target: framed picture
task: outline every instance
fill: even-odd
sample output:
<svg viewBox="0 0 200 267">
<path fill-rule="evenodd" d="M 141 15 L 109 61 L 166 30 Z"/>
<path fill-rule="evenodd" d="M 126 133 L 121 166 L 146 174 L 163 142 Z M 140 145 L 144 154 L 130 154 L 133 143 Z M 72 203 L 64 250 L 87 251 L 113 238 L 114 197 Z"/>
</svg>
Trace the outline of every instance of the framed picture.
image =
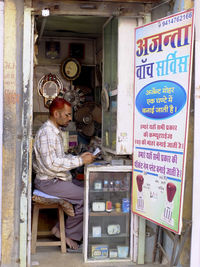
<svg viewBox="0 0 200 267">
<path fill-rule="evenodd" d="M 60 57 L 60 42 L 50 41 L 46 41 L 45 46 L 45 54 L 46 58 L 52 59 L 56 59 Z"/>
<path fill-rule="evenodd" d="M 84 59 L 85 53 L 85 45 L 82 43 L 70 43 L 69 46 L 69 57 L 80 59 Z"/>
</svg>

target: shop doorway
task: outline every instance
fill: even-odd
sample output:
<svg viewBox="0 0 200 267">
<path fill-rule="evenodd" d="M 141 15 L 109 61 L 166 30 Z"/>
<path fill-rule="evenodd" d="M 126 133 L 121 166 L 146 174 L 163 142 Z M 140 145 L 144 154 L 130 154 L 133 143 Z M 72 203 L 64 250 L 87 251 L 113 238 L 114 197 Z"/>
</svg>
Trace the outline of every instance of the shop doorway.
<svg viewBox="0 0 200 267">
<path fill-rule="evenodd" d="M 75 154 L 87 150 L 92 140 L 97 143 L 101 138 L 101 102 L 102 76 L 103 55 L 102 50 L 103 42 L 102 38 L 103 26 L 109 17 L 93 16 L 66 16 L 68 15 L 54 16 L 47 17 L 39 16 L 34 17 L 34 38 L 33 83 L 33 115 L 32 132 L 33 140 L 38 129 L 48 118 L 48 107 L 52 100 L 55 94 L 63 98 L 72 103 L 73 109 L 73 121 L 68 129 L 63 129 L 63 137 L 65 141 L 65 150 Z M 37 263 L 37 261 L 49 264 L 48 257 L 46 251 L 51 254 L 55 252 L 60 254 L 60 249 L 55 247 L 51 248 L 46 248 L 38 247 L 36 255 L 31 256 L 31 261 Z M 55 214 L 51 212 L 48 215 L 45 211 L 40 213 L 40 219 L 39 223 L 40 231 L 51 227 L 55 222 Z M 78 73 L 70 73 L 71 69 L 67 67 L 68 62 L 72 62 L 79 67 Z M 79 265 L 83 263 L 82 255 L 77 255 L 74 259 L 75 265 Z M 82 183 L 81 176 L 84 170 L 80 168 L 78 173 L 74 173 L 76 177 L 80 177 Z M 68 261 L 71 256 L 67 254 L 65 260 L 61 264 Z M 34 188 L 32 182 L 32 189 Z"/>
<path fill-rule="evenodd" d="M 70 11 L 65 14 L 59 15 L 54 14 L 44 18 L 39 12 L 33 17 L 32 26 L 34 23 L 34 33 L 33 77 L 32 82 L 33 86 L 32 95 L 33 111 L 32 134 L 34 139 L 35 134 L 39 128 L 48 117 L 48 106 L 55 94 L 68 100 L 73 102 L 73 122 L 64 137 L 66 140 L 66 151 L 70 149 L 71 152 L 79 153 L 85 149 L 90 143 L 93 137 L 101 138 L 101 97 L 103 74 L 103 27 L 113 18 L 113 13 L 117 13 L 114 16 L 120 16 L 120 5 L 113 7 L 111 4 L 105 12 L 96 13 L 87 11 L 87 15 L 79 14 L 74 14 Z M 142 10 L 143 5 L 129 3 L 126 12 L 134 18 L 142 19 L 137 14 Z M 70 59 L 77 67 L 78 71 L 70 73 L 66 66 Z M 45 262 L 48 258 L 48 252 L 44 250 L 40 255 L 41 262 Z M 83 264 L 82 255 L 76 255 L 79 261 L 77 265 Z M 44 214 L 40 222 L 42 226 L 46 225 Z M 31 216 L 29 216 L 29 225 L 31 225 Z M 37 263 L 37 256 L 32 258 Z M 53 77 L 56 82 L 51 83 Z M 28 213 L 31 214 L 31 207 Z M 83 171 L 84 170 L 80 170 L 80 175 Z M 30 200 L 32 195 L 29 195 Z M 94 141 L 98 142 L 98 139 Z M 30 254 L 30 248 L 28 253 Z"/>
</svg>

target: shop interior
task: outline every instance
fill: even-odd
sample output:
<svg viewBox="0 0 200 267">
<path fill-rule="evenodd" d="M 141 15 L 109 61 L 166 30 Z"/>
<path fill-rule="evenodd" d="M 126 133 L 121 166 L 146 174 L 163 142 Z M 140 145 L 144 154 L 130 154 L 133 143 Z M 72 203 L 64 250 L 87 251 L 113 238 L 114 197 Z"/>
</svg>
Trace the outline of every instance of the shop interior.
<svg viewBox="0 0 200 267">
<path fill-rule="evenodd" d="M 69 151 L 72 153 L 77 154 L 88 150 L 92 151 L 94 147 L 94 142 L 99 147 L 101 142 L 101 124 L 102 120 L 101 105 L 102 71 L 102 32 L 103 26 L 107 19 L 106 17 L 83 16 L 50 16 L 46 17 L 40 16 L 35 16 L 35 38 L 34 77 L 33 108 L 33 137 L 41 125 L 48 117 L 48 107 L 52 100 L 55 96 L 62 97 L 72 104 L 73 108 L 73 120 L 70 124 L 67 129 L 63 129 L 63 133 L 65 142 L 65 152 Z"/>
<path fill-rule="evenodd" d="M 33 139 L 39 127 L 49 118 L 48 106 L 55 97 L 62 97 L 72 104 L 73 110 L 73 117 L 72 121 L 67 127 L 62 129 L 65 153 L 71 153 L 75 155 L 87 151 L 93 152 L 97 147 L 101 149 L 102 109 L 101 97 L 102 87 L 103 63 L 103 47 L 103 25 L 110 19 L 107 17 L 85 16 L 35 16 L 34 74 L 33 79 L 34 88 L 33 95 Z M 55 225 L 57 218 L 57 210 L 40 210 L 38 225 L 38 231 L 44 231 L 49 230 Z M 57 253 L 60 255 L 60 247 L 37 247 L 35 255 L 32 255 L 32 262 L 38 263 L 49 264 L 47 253 Z M 80 167 L 74 171 L 73 176 L 80 184 L 84 184 L 84 168 Z M 71 258 L 75 265 L 79 265 L 83 263 L 82 254 L 65 255 Z M 101 153 L 97 156 L 97 161 L 103 161 L 105 154 Z M 46 237 L 47 242 L 55 237 Z M 98 215 L 97 220 L 100 220 Z"/>
<path fill-rule="evenodd" d="M 127 147 L 131 148 L 129 141 L 132 129 L 130 122 L 132 115 L 130 111 L 131 94 L 123 89 L 120 94 L 118 90 L 118 97 L 122 97 L 120 103 L 129 103 L 120 108 L 122 116 L 120 125 L 126 133 L 121 135 L 118 139 L 121 143 L 120 148 L 123 155 L 110 154 L 109 151 L 119 149 L 116 144 L 117 120 L 118 113 L 117 102 L 117 83 L 122 87 L 132 91 L 132 62 L 130 57 L 126 57 L 122 55 L 129 52 L 123 47 L 124 43 L 133 49 L 133 37 L 127 31 L 133 31 L 136 19 L 125 19 L 125 24 L 121 23 L 121 41 L 119 41 L 117 27 L 117 20 L 113 20 L 110 28 L 112 35 L 107 31 L 107 40 L 102 29 L 114 18 L 103 16 L 71 16 L 67 15 L 51 16 L 35 15 L 34 42 L 33 105 L 33 139 L 39 127 L 48 119 L 48 106 L 55 97 L 62 97 L 72 104 L 73 110 L 73 120 L 67 127 L 62 129 L 65 152 L 76 155 L 85 151 L 93 152 L 96 148 L 100 148 L 102 152 L 97 156 L 97 162 L 108 162 L 112 165 L 119 165 L 107 169 L 103 167 L 98 173 L 89 172 L 90 180 L 86 186 L 86 204 L 93 209 L 92 220 L 86 208 L 85 212 L 89 221 L 85 236 L 85 240 L 91 237 L 91 241 L 84 243 L 85 255 L 85 261 L 90 260 L 94 262 L 96 267 L 102 261 L 114 262 L 114 266 L 125 266 L 123 262 L 133 260 L 133 250 L 137 248 L 132 239 L 133 216 L 130 211 L 130 207 L 121 205 L 123 198 L 130 206 L 131 176 L 131 153 L 122 146 L 123 142 L 127 142 Z M 52 264 L 55 256 L 60 255 L 60 247 L 38 247 L 32 258 L 33 262 L 46 264 L 50 260 Z M 50 230 L 56 222 L 56 213 L 51 210 L 41 210 L 38 227 L 40 231 Z M 75 262 L 71 266 L 83 265 L 83 254 L 64 254 Z M 84 184 L 84 167 L 75 169 L 73 175 L 80 183 Z M 122 70 L 117 82 L 117 63 L 118 48 L 122 42 L 121 58 Z M 106 45 L 113 48 L 106 54 L 110 61 L 106 63 L 108 69 L 104 69 L 103 49 Z M 105 75 L 104 81 L 111 76 L 113 83 L 109 90 L 102 85 L 104 71 Z M 99 237 L 105 245 L 99 249 L 96 245 Z M 63 266 L 66 258 L 61 257 L 59 266 Z M 105 189 L 105 181 L 109 183 L 110 189 Z M 131 66 L 128 71 L 123 63 Z M 101 131 L 103 124 L 108 130 Z M 95 256 L 95 253 L 101 253 L 100 258 Z M 104 91 L 111 91 L 109 97 Z M 101 219 L 103 225 L 99 226 L 99 218 Z M 52 260 L 47 256 L 50 252 L 52 256 Z M 100 211 L 106 217 L 100 217 Z M 101 252 L 105 250 L 106 256 Z M 101 148 L 107 146 L 107 150 Z M 131 128 L 130 132 L 126 127 Z M 127 99 L 123 99 L 124 95 Z M 108 198 L 104 198 L 107 194 Z"/>
</svg>

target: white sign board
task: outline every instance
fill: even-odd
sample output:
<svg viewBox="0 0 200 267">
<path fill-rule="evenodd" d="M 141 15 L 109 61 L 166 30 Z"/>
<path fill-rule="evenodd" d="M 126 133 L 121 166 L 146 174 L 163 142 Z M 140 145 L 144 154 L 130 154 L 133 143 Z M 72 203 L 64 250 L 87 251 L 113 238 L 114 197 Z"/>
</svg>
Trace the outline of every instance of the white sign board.
<svg viewBox="0 0 200 267">
<path fill-rule="evenodd" d="M 187 141 L 190 93 L 193 34 L 193 8 L 192 9 L 167 17 L 144 26 L 136 28 L 135 33 L 136 45 L 135 54 L 135 67 L 134 128 L 133 171 L 132 210 L 133 212 L 166 228 L 176 233 L 180 234 L 182 225 L 182 212 Z"/>
</svg>

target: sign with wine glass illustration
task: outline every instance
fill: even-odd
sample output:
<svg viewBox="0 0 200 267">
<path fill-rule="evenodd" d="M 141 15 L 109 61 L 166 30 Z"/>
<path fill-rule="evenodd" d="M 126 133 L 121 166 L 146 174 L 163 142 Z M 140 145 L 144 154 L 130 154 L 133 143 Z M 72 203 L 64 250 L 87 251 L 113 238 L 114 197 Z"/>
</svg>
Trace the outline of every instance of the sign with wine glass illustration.
<svg viewBox="0 0 200 267">
<path fill-rule="evenodd" d="M 180 235 L 182 226 L 182 214 L 185 174 L 185 167 L 187 144 L 188 126 L 190 95 L 191 73 L 193 38 L 193 8 L 159 20 L 135 29 L 135 68 L 134 101 L 134 126 L 133 165 L 132 208 L 133 212 Z"/>
</svg>

